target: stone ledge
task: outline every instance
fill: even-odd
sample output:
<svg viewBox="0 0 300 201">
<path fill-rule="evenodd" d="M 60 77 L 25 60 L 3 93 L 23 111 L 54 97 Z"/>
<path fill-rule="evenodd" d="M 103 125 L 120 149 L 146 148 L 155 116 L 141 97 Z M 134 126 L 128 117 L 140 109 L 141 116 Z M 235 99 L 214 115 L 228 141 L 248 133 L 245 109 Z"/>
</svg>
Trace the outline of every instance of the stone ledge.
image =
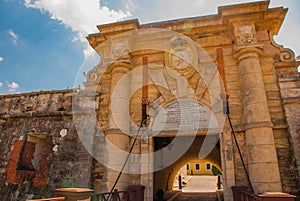
<svg viewBox="0 0 300 201">
<path fill-rule="evenodd" d="M 253 128 L 264 127 L 268 127 L 273 128 L 273 124 L 270 122 L 251 122 L 253 123 L 249 123 L 244 125 L 244 129 L 247 130 Z"/>
<path fill-rule="evenodd" d="M 295 97 L 291 98 L 283 98 L 283 103 L 284 105 L 291 104 L 296 104 L 300 103 L 300 97 Z"/>
<path fill-rule="evenodd" d="M 44 112 L 34 112 L 16 113 L 6 113 L 0 114 L 0 119 L 4 119 L 5 120 L 11 118 L 24 118 L 41 117 L 55 117 L 72 116 L 73 114 L 73 112 L 71 111 L 60 111 L 46 112 L 42 111 Z"/>
<path fill-rule="evenodd" d="M 28 200 L 29 201 L 61 201 L 65 200 L 65 197 L 58 197 L 54 198 L 46 198 L 42 199 Z"/>
<path fill-rule="evenodd" d="M 60 90 L 44 91 L 28 92 L 16 94 L 8 94 L 0 95 L 0 98 L 9 98 L 25 96 L 37 96 L 47 94 L 45 95 L 50 94 L 58 94 L 69 93 L 73 93 L 74 89 L 68 89 L 64 90 Z"/>
</svg>

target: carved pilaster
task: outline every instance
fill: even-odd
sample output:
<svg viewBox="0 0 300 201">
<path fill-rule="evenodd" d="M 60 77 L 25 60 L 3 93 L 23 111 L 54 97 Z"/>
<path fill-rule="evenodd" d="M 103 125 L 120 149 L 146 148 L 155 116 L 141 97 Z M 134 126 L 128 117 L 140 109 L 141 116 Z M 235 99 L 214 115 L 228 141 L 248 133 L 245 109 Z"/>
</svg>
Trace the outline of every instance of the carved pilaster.
<svg viewBox="0 0 300 201">
<path fill-rule="evenodd" d="M 236 46 L 234 50 L 234 56 L 239 66 L 239 72 L 241 81 L 240 86 L 242 97 L 244 119 L 247 150 L 248 154 L 248 166 L 250 178 L 256 192 L 275 191 L 280 191 L 282 190 L 277 157 L 273 133 L 272 125 L 264 84 L 260 62 L 260 57 L 262 52 L 263 46 L 262 44 L 247 44 L 249 45 Z"/>
<path fill-rule="evenodd" d="M 104 185 L 105 191 L 110 191 L 125 161 L 129 148 L 130 117 L 129 114 L 130 86 L 130 78 L 128 73 L 133 67 L 130 61 L 122 59 L 116 62 L 109 67 L 111 74 L 111 83 L 110 106 L 108 124 L 108 128 L 106 131 L 106 165 L 104 177 Z M 118 182 L 116 188 L 119 190 L 125 190 L 128 185 L 128 175 L 125 173 L 128 168 L 128 163 L 122 176 Z"/>
<path fill-rule="evenodd" d="M 263 126 L 272 127 L 272 125 L 267 100 L 262 73 L 261 74 L 260 57 L 262 51 L 263 45 L 252 45 L 254 44 L 246 46 L 239 46 L 234 49 L 234 55 L 237 60 L 239 67 L 240 78 L 241 82 L 240 84 L 242 96 L 242 100 L 244 111 L 244 120 L 245 126 L 248 130 L 252 127 L 259 127 Z"/>
<path fill-rule="evenodd" d="M 128 134 L 130 125 L 129 122 L 129 111 L 130 89 L 130 77 L 128 73 L 132 68 L 132 64 L 126 60 L 126 62 L 122 61 L 123 62 L 117 62 L 110 66 L 111 74 L 111 85 L 110 104 L 109 125 L 109 129 L 120 129 L 124 132 Z"/>
</svg>

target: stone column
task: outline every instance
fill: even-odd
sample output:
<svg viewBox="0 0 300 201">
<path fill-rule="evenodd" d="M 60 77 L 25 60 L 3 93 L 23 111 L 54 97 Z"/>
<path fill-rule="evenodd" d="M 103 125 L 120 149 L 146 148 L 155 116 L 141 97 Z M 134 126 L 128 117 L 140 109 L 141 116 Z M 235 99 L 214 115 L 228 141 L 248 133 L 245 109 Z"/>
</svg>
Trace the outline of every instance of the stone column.
<svg viewBox="0 0 300 201">
<path fill-rule="evenodd" d="M 249 173 L 255 192 L 274 191 L 282 191 L 281 181 L 280 176 L 277 156 L 274 139 L 272 125 L 263 79 L 260 62 L 260 56 L 264 45 L 258 44 L 249 44 L 247 45 L 240 45 L 235 47 L 234 52 L 234 56 L 238 61 L 241 84 L 240 86 L 241 90 L 244 117 L 246 141 L 248 160 L 248 167 Z"/>
<path fill-rule="evenodd" d="M 111 67 L 111 88 L 110 101 L 109 120 L 108 127 L 105 133 L 106 137 L 106 154 L 105 158 L 106 166 L 104 173 L 104 191 L 110 191 L 114 184 L 118 176 L 120 171 L 115 170 L 120 170 L 125 162 L 127 155 L 129 151 L 129 139 L 130 123 L 129 110 L 130 88 L 130 81 L 128 73 L 132 66 L 129 62 L 120 62 L 114 64 Z M 125 190 L 128 185 L 128 174 L 123 172 L 115 188 L 119 190 Z M 128 169 L 128 163 L 124 170 Z"/>
<path fill-rule="evenodd" d="M 153 157 L 152 153 L 154 152 L 153 148 L 154 144 L 154 142 L 153 138 L 149 138 L 148 136 L 148 132 L 147 128 L 142 131 L 145 133 L 146 133 L 146 138 L 141 140 L 141 159 L 142 157 L 141 164 L 141 185 L 145 186 L 145 190 L 144 194 L 145 198 L 145 201 L 153 201 Z M 144 172 L 149 172 L 145 174 Z"/>
<path fill-rule="evenodd" d="M 235 172 L 234 166 L 233 153 L 233 149 L 231 133 L 230 126 L 229 128 L 228 123 L 226 123 L 223 128 L 223 132 L 220 136 L 221 150 L 221 155 L 222 175 L 222 181 L 224 188 L 224 200 L 231 200 L 233 199 L 231 187 L 236 185 L 235 184 L 235 176 L 234 172 Z"/>
</svg>

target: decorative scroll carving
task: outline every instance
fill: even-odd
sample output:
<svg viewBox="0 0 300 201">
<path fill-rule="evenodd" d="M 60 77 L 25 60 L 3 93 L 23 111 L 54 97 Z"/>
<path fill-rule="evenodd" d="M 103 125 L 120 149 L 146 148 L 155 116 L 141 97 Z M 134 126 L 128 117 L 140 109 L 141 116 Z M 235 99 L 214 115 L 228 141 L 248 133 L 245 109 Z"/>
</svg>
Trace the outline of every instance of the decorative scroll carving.
<svg viewBox="0 0 300 201">
<path fill-rule="evenodd" d="M 97 65 L 91 70 L 87 73 L 84 72 L 83 74 L 85 77 L 87 81 L 83 84 L 87 86 L 88 84 L 86 83 L 90 83 L 91 86 L 92 83 L 92 85 L 98 82 L 100 77 L 101 71 L 100 73 L 101 66 L 105 65 L 102 63 L 104 63 L 102 59 L 100 59 L 100 63 Z"/>
<path fill-rule="evenodd" d="M 93 70 L 89 71 L 86 77 L 88 82 L 96 82 L 98 78 L 99 77 L 97 73 L 97 69 L 95 67 Z"/>
<path fill-rule="evenodd" d="M 290 50 L 286 49 L 282 49 L 284 50 L 280 53 L 279 58 L 280 56 L 280 61 L 285 62 L 290 62 L 295 60 L 294 55 L 294 53 Z"/>
<path fill-rule="evenodd" d="M 271 43 L 271 45 L 278 49 L 279 49 L 279 53 L 275 56 L 275 60 L 279 62 L 294 62 L 295 60 L 295 55 L 293 51 L 291 49 L 285 48 L 281 45 L 278 45 L 274 40 L 274 34 L 275 33 L 271 32 L 270 31 L 269 36 Z"/>
<path fill-rule="evenodd" d="M 116 43 L 112 44 L 108 44 L 109 46 L 105 48 L 102 48 L 97 50 L 99 55 L 100 55 L 100 63 L 98 64 L 91 70 L 87 73 L 83 73 L 87 81 L 83 84 L 87 87 L 88 86 L 92 86 L 98 84 L 99 84 L 100 79 L 104 72 L 108 70 L 109 71 L 115 70 L 117 66 L 119 71 L 120 70 L 124 69 L 122 70 L 130 69 L 132 68 L 132 64 L 129 58 L 127 57 L 129 56 L 128 52 L 129 52 L 125 43 Z M 103 55 L 107 55 L 105 60 L 104 61 L 105 56 Z"/>
</svg>

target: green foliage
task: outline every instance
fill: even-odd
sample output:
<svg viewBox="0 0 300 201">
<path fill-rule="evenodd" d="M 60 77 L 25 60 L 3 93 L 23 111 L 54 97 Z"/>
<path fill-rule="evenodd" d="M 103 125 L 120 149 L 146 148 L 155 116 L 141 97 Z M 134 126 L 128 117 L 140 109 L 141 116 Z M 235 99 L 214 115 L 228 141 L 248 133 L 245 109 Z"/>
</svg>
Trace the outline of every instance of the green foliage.
<svg viewBox="0 0 300 201">
<path fill-rule="evenodd" d="M 59 107 L 57 111 L 63 111 L 67 110 L 63 107 L 60 107 L 60 109 Z"/>
<path fill-rule="evenodd" d="M 211 170 L 213 175 L 215 176 L 222 175 L 222 173 L 217 167 L 213 165 Z"/>
<path fill-rule="evenodd" d="M 75 187 L 75 179 L 72 177 L 68 175 L 68 176 L 65 177 L 62 182 L 61 186 L 64 188 L 70 188 Z"/>
<path fill-rule="evenodd" d="M 45 184 L 44 188 L 47 190 L 49 190 L 49 184 Z"/>
</svg>

